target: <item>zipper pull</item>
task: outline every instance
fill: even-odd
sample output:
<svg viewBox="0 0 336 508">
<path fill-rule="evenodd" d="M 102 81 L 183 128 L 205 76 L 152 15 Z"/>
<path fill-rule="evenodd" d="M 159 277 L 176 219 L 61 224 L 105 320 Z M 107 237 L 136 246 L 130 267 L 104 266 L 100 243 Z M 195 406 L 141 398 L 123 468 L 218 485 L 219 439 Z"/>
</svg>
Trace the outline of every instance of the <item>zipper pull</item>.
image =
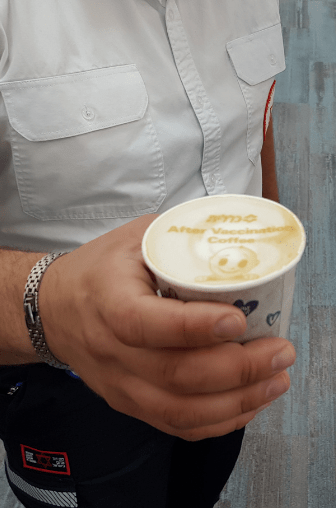
<svg viewBox="0 0 336 508">
<path fill-rule="evenodd" d="M 7 394 L 8 395 L 12 395 L 16 393 L 16 392 L 23 383 L 24 382 L 18 382 L 15 386 L 11 387 Z"/>
</svg>

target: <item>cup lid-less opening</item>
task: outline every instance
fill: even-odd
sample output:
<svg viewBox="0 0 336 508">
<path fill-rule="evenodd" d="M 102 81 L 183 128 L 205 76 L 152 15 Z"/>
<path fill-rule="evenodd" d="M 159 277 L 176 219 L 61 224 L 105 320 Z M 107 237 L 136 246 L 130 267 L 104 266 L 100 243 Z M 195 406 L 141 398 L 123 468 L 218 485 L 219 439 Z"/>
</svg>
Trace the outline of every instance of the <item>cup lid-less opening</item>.
<svg viewBox="0 0 336 508">
<path fill-rule="evenodd" d="M 203 292 L 222 292 L 246 289 L 267 283 L 290 271 L 300 260 L 304 251 L 306 240 L 305 232 L 302 224 L 295 214 L 282 205 L 264 198 L 243 195 L 227 194 L 195 199 L 176 206 L 156 218 L 146 231 L 142 243 L 143 257 L 150 270 L 158 277 L 173 285 Z"/>
</svg>

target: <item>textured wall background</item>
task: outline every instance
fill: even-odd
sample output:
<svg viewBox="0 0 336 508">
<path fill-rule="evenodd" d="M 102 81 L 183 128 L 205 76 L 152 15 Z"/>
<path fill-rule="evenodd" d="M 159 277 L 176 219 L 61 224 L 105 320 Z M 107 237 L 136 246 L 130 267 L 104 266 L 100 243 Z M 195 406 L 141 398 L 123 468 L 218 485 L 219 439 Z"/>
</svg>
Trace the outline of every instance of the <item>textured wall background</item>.
<svg viewBox="0 0 336 508">
<path fill-rule="evenodd" d="M 298 268 L 296 292 L 289 338 L 294 343 L 297 353 L 297 363 L 289 370 L 292 384 L 290 391 L 248 425 L 242 452 L 234 472 L 222 494 L 221 508 L 333 508 L 336 504 L 335 459 L 335 404 L 336 382 L 335 372 L 336 348 L 336 210 L 335 191 L 336 169 L 336 0 L 280 0 L 287 69 L 277 77 L 275 105 L 273 109 L 277 164 L 281 202 L 297 214 L 305 226 L 308 240 L 306 252 Z"/>
</svg>

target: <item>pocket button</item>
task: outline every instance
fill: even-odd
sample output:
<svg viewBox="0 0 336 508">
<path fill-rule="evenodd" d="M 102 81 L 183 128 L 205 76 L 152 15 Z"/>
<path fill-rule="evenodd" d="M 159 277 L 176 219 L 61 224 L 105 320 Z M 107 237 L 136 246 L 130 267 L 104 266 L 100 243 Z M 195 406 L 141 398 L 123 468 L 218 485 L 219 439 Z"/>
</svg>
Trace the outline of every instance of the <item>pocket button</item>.
<svg viewBox="0 0 336 508">
<path fill-rule="evenodd" d="M 277 61 L 276 62 L 276 58 L 272 53 L 269 57 L 269 62 L 270 60 L 271 65 L 274 65 L 272 66 L 276 65 Z"/>
<path fill-rule="evenodd" d="M 94 111 L 86 106 L 84 106 L 84 108 L 82 110 L 82 115 L 85 120 L 89 121 L 93 120 L 95 116 Z"/>
<path fill-rule="evenodd" d="M 174 22 L 175 15 L 174 17 L 174 12 L 171 10 L 169 10 L 167 14 L 168 18 L 168 20 L 172 22 L 173 20 Z"/>
</svg>

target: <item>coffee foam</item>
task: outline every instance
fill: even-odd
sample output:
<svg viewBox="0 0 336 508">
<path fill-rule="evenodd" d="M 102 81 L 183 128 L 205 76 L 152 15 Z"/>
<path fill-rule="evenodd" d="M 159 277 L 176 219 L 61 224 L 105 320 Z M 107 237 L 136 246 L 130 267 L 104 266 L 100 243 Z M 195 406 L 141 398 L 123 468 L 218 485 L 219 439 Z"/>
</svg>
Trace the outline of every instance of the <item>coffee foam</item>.
<svg viewBox="0 0 336 508">
<path fill-rule="evenodd" d="M 145 235 L 143 245 L 144 255 L 151 269 L 164 278 L 168 278 L 179 284 L 195 287 L 237 286 L 263 283 L 265 278 L 276 276 L 290 268 L 301 257 L 305 243 L 305 233 L 302 225 L 295 215 L 284 207 L 270 200 L 242 195 L 224 195 L 196 199 L 175 207 L 158 217 L 149 228 Z"/>
</svg>

